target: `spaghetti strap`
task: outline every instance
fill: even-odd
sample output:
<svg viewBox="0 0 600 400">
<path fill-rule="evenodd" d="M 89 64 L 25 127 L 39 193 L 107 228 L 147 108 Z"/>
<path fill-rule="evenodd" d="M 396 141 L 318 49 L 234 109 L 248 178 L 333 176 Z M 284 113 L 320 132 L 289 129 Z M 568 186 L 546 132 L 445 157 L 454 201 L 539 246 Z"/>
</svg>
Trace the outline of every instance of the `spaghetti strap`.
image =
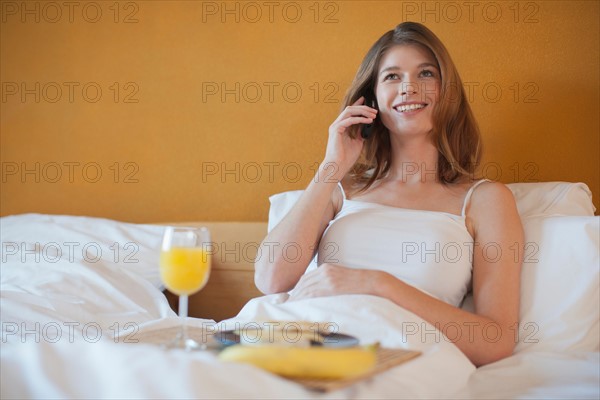
<svg viewBox="0 0 600 400">
<path fill-rule="evenodd" d="M 489 179 L 481 179 L 471 186 L 465 197 L 464 202 L 461 213 L 461 216 L 465 217 L 465 211 L 473 192 L 475 188 L 481 184 L 481 183 L 489 181 Z"/>
<path fill-rule="evenodd" d="M 343 187 L 340 181 L 339 183 L 338 181 L 338 185 L 341 191 L 343 198 L 343 200 L 347 200 L 347 197 Z"/>
</svg>

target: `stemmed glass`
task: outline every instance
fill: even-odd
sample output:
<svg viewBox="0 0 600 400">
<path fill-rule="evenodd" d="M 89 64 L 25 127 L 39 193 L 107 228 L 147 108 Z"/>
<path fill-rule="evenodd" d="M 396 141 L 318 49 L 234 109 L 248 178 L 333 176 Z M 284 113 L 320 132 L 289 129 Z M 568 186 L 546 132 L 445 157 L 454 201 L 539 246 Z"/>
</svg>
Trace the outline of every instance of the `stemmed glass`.
<svg viewBox="0 0 600 400">
<path fill-rule="evenodd" d="M 179 296 L 179 315 L 181 322 L 181 328 L 176 337 L 163 347 L 170 348 L 179 348 L 188 351 L 207 348 L 189 337 L 187 330 L 188 296 L 201 290 L 207 283 L 210 273 L 211 266 L 210 241 L 210 235 L 207 228 L 180 227 L 168 226 L 164 232 L 160 256 L 160 273 L 162 281 L 169 291 Z"/>
</svg>

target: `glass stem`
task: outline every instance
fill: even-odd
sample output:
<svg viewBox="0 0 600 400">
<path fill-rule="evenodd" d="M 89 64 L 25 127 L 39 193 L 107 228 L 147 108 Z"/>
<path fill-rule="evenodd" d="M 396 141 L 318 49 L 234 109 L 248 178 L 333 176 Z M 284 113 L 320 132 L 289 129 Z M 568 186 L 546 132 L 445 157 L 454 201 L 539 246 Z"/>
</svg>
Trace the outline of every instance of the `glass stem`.
<svg viewBox="0 0 600 400">
<path fill-rule="evenodd" d="M 187 330 L 187 324 L 188 302 L 188 295 L 179 295 L 179 316 L 181 320 L 181 335 L 184 341 L 188 339 Z"/>
</svg>

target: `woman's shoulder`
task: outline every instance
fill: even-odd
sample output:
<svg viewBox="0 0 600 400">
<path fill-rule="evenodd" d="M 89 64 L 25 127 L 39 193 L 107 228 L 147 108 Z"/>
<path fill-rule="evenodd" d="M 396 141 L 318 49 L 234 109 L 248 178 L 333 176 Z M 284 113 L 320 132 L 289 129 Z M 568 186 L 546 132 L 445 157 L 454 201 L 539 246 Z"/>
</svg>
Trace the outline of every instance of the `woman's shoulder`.
<svg viewBox="0 0 600 400">
<path fill-rule="evenodd" d="M 336 188 L 332 194 L 332 203 L 334 212 L 334 216 L 342 209 L 344 202 L 354 191 L 356 186 L 354 181 L 351 176 L 347 175 L 339 181 Z"/>
<path fill-rule="evenodd" d="M 476 203 L 484 203 L 496 201 L 514 203 L 514 197 L 511 190 L 503 183 L 486 179 L 485 179 L 472 182 L 473 193 L 471 202 Z"/>
<path fill-rule="evenodd" d="M 501 218 L 507 215 L 514 215 L 517 211 L 515 199 L 511 190 L 504 183 L 489 180 L 485 180 L 476 186 L 471 195 L 469 210 L 470 217 L 476 220 L 485 220 Z"/>
</svg>

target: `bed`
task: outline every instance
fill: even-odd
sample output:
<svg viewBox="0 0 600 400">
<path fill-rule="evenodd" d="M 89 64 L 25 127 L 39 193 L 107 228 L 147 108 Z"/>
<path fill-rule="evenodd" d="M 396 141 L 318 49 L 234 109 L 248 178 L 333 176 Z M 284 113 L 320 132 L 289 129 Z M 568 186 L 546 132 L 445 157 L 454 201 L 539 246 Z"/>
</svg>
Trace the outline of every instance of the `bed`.
<svg viewBox="0 0 600 400">
<path fill-rule="evenodd" d="M 214 352 L 165 351 L 156 346 L 156 340 L 177 327 L 178 321 L 160 282 L 157 263 L 158 250 L 164 224 L 134 224 L 98 218 L 33 214 L 8 216 L 0 219 L 2 250 L 1 279 L 1 305 L 2 342 L 0 380 L 2 398 L 345 398 L 600 398 L 599 289 L 599 217 L 595 216 L 589 189 L 583 183 L 547 182 L 509 184 L 516 198 L 526 235 L 525 261 L 523 266 L 521 317 L 515 353 L 509 358 L 476 369 L 451 341 L 415 315 L 385 299 L 372 296 L 351 295 L 286 302 L 286 293 L 262 296 L 254 286 L 252 264 L 258 245 L 266 233 L 291 207 L 301 192 L 295 191 L 272 195 L 269 223 L 192 222 L 209 227 L 218 248 L 213 257 L 213 270 L 207 288 L 191 298 L 189 323 L 195 335 L 263 321 L 316 321 L 333 323 L 340 331 L 355 336 L 364 344 L 378 342 L 384 347 L 421 351 L 421 356 L 340 390 L 321 393 L 249 365 L 221 362 Z M 461 306 L 467 309 L 473 305 L 468 296 Z"/>
</svg>

